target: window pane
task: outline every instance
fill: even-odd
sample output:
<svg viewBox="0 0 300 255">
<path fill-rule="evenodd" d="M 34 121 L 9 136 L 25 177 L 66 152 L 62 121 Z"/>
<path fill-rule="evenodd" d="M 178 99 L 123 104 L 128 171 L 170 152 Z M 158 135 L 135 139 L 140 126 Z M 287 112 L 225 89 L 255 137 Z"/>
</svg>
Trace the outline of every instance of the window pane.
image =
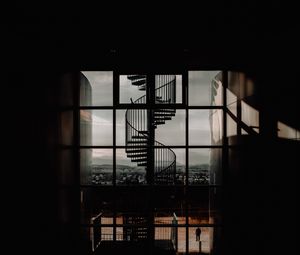
<svg viewBox="0 0 300 255">
<path fill-rule="evenodd" d="M 210 187 L 209 190 L 209 223 L 212 224 L 218 224 L 222 223 L 222 203 L 223 205 L 222 199 L 223 201 L 222 188 L 220 187 Z"/>
<path fill-rule="evenodd" d="M 147 82 L 146 79 L 146 75 L 120 75 L 120 81 L 119 79 L 120 85 L 120 103 L 127 103 L 129 104 L 133 103 L 137 104 L 146 103 L 146 86 Z"/>
<path fill-rule="evenodd" d="M 222 110 L 189 110 L 189 145 L 204 145 L 221 144 L 222 142 L 223 129 L 222 120 Z"/>
<path fill-rule="evenodd" d="M 116 145 L 125 145 L 125 114 L 127 110 L 116 110 Z"/>
<path fill-rule="evenodd" d="M 300 140 L 300 131 L 285 124 L 281 122 L 279 122 L 277 123 L 278 127 L 278 137 L 289 139 L 298 140 Z"/>
<path fill-rule="evenodd" d="M 97 217 L 98 219 L 98 224 L 113 224 L 112 218 L 113 212 L 113 195 L 110 189 L 101 189 L 99 186 L 96 190 L 95 187 L 86 187 L 81 189 L 81 224 L 91 224 L 91 219 Z"/>
<path fill-rule="evenodd" d="M 210 188 L 208 186 L 204 187 L 196 186 L 190 186 L 188 190 L 188 223 L 191 224 L 208 224 L 209 222 L 209 192 Z"/>
<path fill-rule="evenodd" d="M 189 149 L 189 184 L 199 185 L 216 184 L 220 184 L 221 180 L 222 155 L 222 150 L 217 148 L 207 149 L 202 148 L 200 149 Z"/>
<path fill-rule="evenodd" d="M 155 103 L 157 104 L 182 103 L 182 76 L 180 75 L 156 75 L 155 78 L 155 94 L 156 98 Z"/>
<path fill-rule="evenodd" d="M 222 105 L 222 90 L 221 75 L 220 71 L 189 71 L 188 76 L 189 74 L 189 105 L 193 106 L 200 105 L 204 106 L 205 105 L 209 106 L 212 105 Z"/>
<path fill-rule="evenodd" d="M 179 227 L 175 230 L 177 230 L 178 241 L 177 245 L 177 249 L 178 253 L 185 253 L 186 251 L 186 228 L 184 227 Z"/>
<path fill-rule="evenodd" d="M 80 90 L 80 106 L 109 106 L 113 105 L 113 71 L 82 71 L 81 73 L 85 76 L 81 79 Z"/>
<path fill-rule="evenodd" d="M 227 106 L 228 110 L 232 112 L 236 117 L 237 115 L 237 96 L 234 94 L 228 89 L 226 89 Z"/>
<path fill-rule="evenodd" d="M 80 149 L 80 156 L 81 178 L 81 184 L 105 185 L 112 185 L 113 165 L 113 153 L 112 149 Z"/>
<path fill-rule="evenodd" d="M 215 187 L 211 186 L 189 186 L 188 191 L 188 224 L 214 224 L 221 223 L 221 207 L 222 195 L 220 186 Z"/>
<path fill-rule="evenodd" d="M 116 185 L 139 185 L 146 184 L 146 167 L 141 160 L 146 157 L 146 152 L 142 152 L 147 149 L 141 149 L 140 152 L 130 152 L 136 150 L 136 148 L 131 148 L 127 147 L 127 154 L 125 149 L 116 149 Z"/>
<path fill-rule="evenodd" d="M 80 110 L 80 144 L 83 146 L 112 145 L 113 141 L 112 137 L 113 129 L 113 123 L 112 116 L 113 118 L 112 110 Z"/>
<path fill-rule="evenodd" d="M 209 254 L 212 252 L 213 248 L 214 241 L 218 242 L 216 241 L 218 240 L 214 240 L 214 237 L 217 237 L 217 234 L 213 232 L 218 228 L 210 227 L 204 227 L 200 226 L 198 227 L 189 227 L 189 253 L 192 254 Z M 200 231 L 199 240 L 196 232 L 199 227 Z"/>
<path fill-rule="evenodd" d="M 127 139 L 127 145 L 133 146 L 142 140 L 146 140 L 143 138 L 146 138 L 148 129 L 148 122 L 147 115 L 148 117 L 147 110 L 145 109 L 128 109 L 126 110 L 118 110 L 117 113 L 117 124 L 116 122 L 117 128 L 116 132 L 117 136 L 117 145 L 125 145 Z"/>
<path fill-rule="evenodd" d="M 255 109 L 243 101 L 241 101 L 242 121 L 258 133 L 259 133 L 259 112 Z"/>
<path fill-rule="evenodd" d="M 211 138 L 212 145 L 220 145 L 222 144 L 223 134 L 223 111 L 221 110 L 211 110 L 210 113 L 211 128 L 212 128 Z"/>
<path fill-rule="evenodd" d="M 176 113 L 171 112 L 169 111 L 173 111 L 169 109 L 162 110 L 164 109 L 160 109 L 155 111 L 155 115 L 157 120 L 155 123 L 156 123 L 155 136 L 155 140 L 164 145 L 185 145 L 185 110 L 176 110 Z M 161 120 L 158 119 L 163 119 Z"/>
<path fill-rule="evenodd" d="M 227 113 L 227 137 L 233 136 L 237 135 L 237 124 Z"/>
<path fill-rule="evenodd" d="M 155 224 L 161 225 L 166 224 L 172 224 L 175 218 L 177 224 L 186 224 L 186 216 L 184 192 L 183 187 L 177 189 L 177 192 L 174 192 L 174 190 L 167 187 L 161 189 L 154 192 L 153 193 L 156 199 L 154 199 L 155 212 L 154 217 Z"/>
<path fill-rule="evenodd" d="M 176 180 L 175 184 L 185 184 L 186 182 L 186 150 L 184 149 L 172 149 L 174 152 L 176 156 Z"/>
</svg>

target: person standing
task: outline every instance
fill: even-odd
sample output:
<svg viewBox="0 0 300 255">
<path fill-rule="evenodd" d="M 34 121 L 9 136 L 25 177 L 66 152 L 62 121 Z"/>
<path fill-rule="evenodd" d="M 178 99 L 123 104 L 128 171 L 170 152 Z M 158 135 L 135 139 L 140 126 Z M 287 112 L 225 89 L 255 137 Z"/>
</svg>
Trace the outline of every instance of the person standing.
<svg viewBox="0 0 300 255">
<path fill-rule="evenodd" d="M 201 230 L 199 226 L 196 230 L 195 235 L 196 233 L 196 241 L 200 241 Z"/>
</svg>

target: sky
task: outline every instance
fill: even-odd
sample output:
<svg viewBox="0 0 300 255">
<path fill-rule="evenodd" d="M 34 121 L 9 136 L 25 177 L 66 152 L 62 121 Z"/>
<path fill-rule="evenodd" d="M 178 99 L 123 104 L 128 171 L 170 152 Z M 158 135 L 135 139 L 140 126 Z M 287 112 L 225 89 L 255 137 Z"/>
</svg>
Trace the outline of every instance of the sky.
<svg viewBox="0 0 300 255">
<path fill-rule="evenodd" d="M 92 144 L 84 144 L 84 139 L 82 139 L 82 145 L 105 145 L 109 146 L 113 145 L 112 132 L 113 128 L 112 123 L 112 110 L 96 110 L 90 111 L 82 110 L 81 115 L 82 123 L 92 118 Z M 185 125 L 186 115 L 185 110 L 177 110 L 176 115 L 169 120 L 163 125 L 159 125 L 155 132 L 155 140 L 169 146 L 176 145 L 185 145 Z M 219 71 L 189 71 L 189 99 L 190 105 L 210 105 L 211 93 L 210 95 L 211 80 Z M 88 79 L 92 87 L 92 105 L 96 105 L 107 106 L 112 105 L 112 72 L 82 72 Z M 210 131 L 209 110 L 189 110 L 189 145 L 211 145 Z M 120 98 L 121 102 L 130 103 L 130 97 L 136 99 L 145 94 L 145 91 L 139 91 L 136 86 L 131 85 L 126 76 L 120 76 Z M 125 145 L 125 110 L 116 110 L 116 139 L 117 145 Z M 199 150 L 190 150 L 189 160 L 191 164 L 205 164 L 209 162 L 209 151 L 204 149 Z M 113 155 L 110 151 L 105 149 L 99 150 L 94 149 L 92 154 L 94 158 L 100 158 L 109 160 Z M 129 162 L 125 153 L 120 150 L 116 152 L 119 162 Z M 184 153 L 177 149 L 178 157 L 178 163 L 184 163 L 185 159 Z M 181 87 L 181 76 L 176 76 L 178 87 Z"/>
</svg>

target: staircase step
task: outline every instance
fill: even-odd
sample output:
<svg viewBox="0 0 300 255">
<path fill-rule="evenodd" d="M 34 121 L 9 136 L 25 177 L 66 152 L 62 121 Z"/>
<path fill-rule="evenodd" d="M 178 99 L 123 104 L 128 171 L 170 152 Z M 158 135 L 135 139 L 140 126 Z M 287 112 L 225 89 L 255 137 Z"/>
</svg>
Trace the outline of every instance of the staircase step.
<svg viewBox="0 0 300 255">
<path fill-rule="evenodd" d="M 147 158 L 135 158 L 130 160 L 133 162 L 147 162 Z"/>
<path fill-rule="evenodd" d="M 139 166 L 147 166 L 147 163 L 138 163 L 140 164 L 136 164 Z"/>
<path fill-rule="evenodd" d="M 155 121 L 155 125 L 165 124 L 165 121 Z"/>
<path fill-rule="evenodd" d="M 146 83 L 146 79 L 140 79 L 132 81 L 132 85 L 136 85 L 140 86 L 141 85 L 145 85 Z"/>
<path fill-rule="evenodd" d="M 139 131 L 139 133 L 144 134 L 149 134 L 149 131 Z"/>
<path fill-rule="evenodd" d="M 140 157 L 147 157 L 148 154 L 147 153 L 143 153 L 137 154 L 138 153 L 134 153 L 132 154 L 127 154 L 127 157 L 131 158 Z"/>
<path fill-rule="evenodd" d="M 139 149 L 138 150 L 135 146 L 135 148 L 131 150 L 132 149 L 128 150 L 130 149 L 126 149 L 126 152 L 129 153 L 138 153 L 147 152 L 148 150 L 143 147 L 142 147 Z"/>
<path fill-rule="evenodd" d="M 168 100 L 156 99 L 156 102 L 163 103 L 169 103 L 171 101 Z"/>
<path fill-rule="evenodd" d="M 146 77 L 146 75 L 129 75 L 126 77 L 130 80 L 143 79 L 147 78 Z"/>
<path fill-rule="evenodd" d="M 132 136 L 132 138 L 137 139 L 149 140 L 148 139 L 148 137 L 144 136 Z"/>
<path fill-rule="evenodd" d="M 158 117 L 160 118 L 155 117 L 154 120 L 159 120 L 157 121 L 163 120 L 161 121 L 170 120 L 173 118 L 169 117 Z"/>
<path fill-rule="evenodd" d="M 154 116 L 174 116 L 177 114 L 173 113 L 167 112 L 164 113 L 160 112 L 156 112 L 155 111 Z"/>
<path fill-rule="evenodd" d="M 140 86 L 137 88 L 141 91 L 145 91 L 146 90 L 146 86 Z"/>
<path fill-rule="evenodd" d="M 129 141 L 126 143 L 133 144 L 145 144 L 146 146 L 147 142 L 148 141 L 140 141 L 134 140 L 136 141 Z"/>
<path fill-rule="evenodd" d="M 176 112 L 176 109 L 156 109 L 155 112 L 156 112 L 171 113 L 169 112 L 174 113 Z"/>
</svg>

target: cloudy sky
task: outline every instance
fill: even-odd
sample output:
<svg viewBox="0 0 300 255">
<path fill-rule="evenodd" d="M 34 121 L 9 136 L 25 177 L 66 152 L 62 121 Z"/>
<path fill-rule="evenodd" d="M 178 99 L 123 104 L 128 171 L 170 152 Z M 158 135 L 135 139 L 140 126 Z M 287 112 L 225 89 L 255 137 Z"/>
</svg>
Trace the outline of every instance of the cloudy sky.
<svg viewBox="0 0 300 255">
<path fill-rule="evenodd" d="M 113 128 L 112 123 L 112 110 L 100 110 L 86 111 L 82 110 L 81 113 L 82 126 L 87 121 L 92 119 L 92 144 L 88 144 L 85 139 L 81 139 L 82 145 L 112 145 L 112 132 Z M 155 132 L 155 140 L 167 145 L 185 145 L 185 128 L 186 114 L 185 110 L 176 110 L 176 116 L 169 120 L 163 125 L 159 125 Z M 211 105 L 210 97 L 211 79 L 219 72 L 215 71 L 191 71 L 189 74 L 189 97 L 190 105 Z M 211 145 L 211 140 L 209 114 L 210 110 L 189 110 L 189 145 Z M 90 82 L 92 87 L 92 105 L 112 105 L 112 72 L 83 72 Z M 145 94 L 145 91 L 139 91 L 136 86 L 132 86 L 129 80 L 124 76 L 120 76 L 120 101 L 124 103 L 130 103 L 130 97 L 135 99 Z M 126 110 L 117 110 L 116 115 L 116 137 L 117 145 L 125 145 L 125 114 Z M 189 160 L 191 164 L 209 163 L 209 149 L 190 149 Z M 103 148 L 102 150 L 93 150 L 93 156 L 104 160 L 112 158 L 112 153 Z M 117 150 L 117 157 L 120 163 L 129 162 L 123 150 Z M 185 160 L 184 150 L 177 149 L 178 159 L 178 163 L 184 164 Z M 177 75 L 178 83 L 178 87 L 181 87 L 181 77 Z M 82 137 L 85 138 L 84 129 L 81 129 Z M 181 93 L 177 94 L 181 97 Z"/>
</svg>

